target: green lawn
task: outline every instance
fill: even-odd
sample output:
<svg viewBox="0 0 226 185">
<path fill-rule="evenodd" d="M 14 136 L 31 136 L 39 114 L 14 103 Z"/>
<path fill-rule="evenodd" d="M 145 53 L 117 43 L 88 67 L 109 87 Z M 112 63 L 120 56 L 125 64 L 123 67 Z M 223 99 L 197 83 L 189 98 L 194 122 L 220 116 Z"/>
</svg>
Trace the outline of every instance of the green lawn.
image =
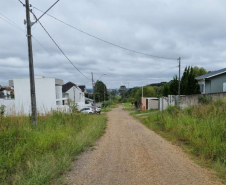
<svg viewBox="0 0 226 185">
<path fill-rule="evenodd" d="M 66 114 L 56 112 L 51 115 L 48 115 L 44 117 L 38 116 L 38 123 L 37 127 L 33 127 L 30 123 L 30 118 L 22 116 L 20 117 L 0 117 L 0 184 L 14 184 L 23 185 L 27 184 L 34 185 L 41 185 L 50 184 L 55 179 L 61 176 L 70 166 L 72 162 L 80 152 L 84 151 L 88 147 L 92 145 L 105 131 L 107 119 L 105 115 Z"/>
</svg>

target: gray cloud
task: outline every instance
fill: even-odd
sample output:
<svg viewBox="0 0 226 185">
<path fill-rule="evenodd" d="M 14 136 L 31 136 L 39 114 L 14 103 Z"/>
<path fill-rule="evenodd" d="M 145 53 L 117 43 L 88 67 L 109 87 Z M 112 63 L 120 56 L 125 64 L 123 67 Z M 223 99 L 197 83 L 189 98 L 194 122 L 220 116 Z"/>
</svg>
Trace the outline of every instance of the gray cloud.
<svg viewBox="0 0 226 185">
<path fill-rule="evenodd" d="M 126 0 L 122 1 L 116 0 L 84 0 L 73 1 L 71 0 L 65 0 L 58 3 L 49 13 L 64 21 L 69 23 L 82 30 L 119 45 L 145 53 L 175 58 L 182 57 L 182 69 L 189 65 L 204 67 L 208 70 L 216 70 L 225 67 L 226 47 L 226 27 L 225 23 L 226 15 L 225 10 L 226 2 L 222 0 L 215 1 L 211 0 L 202 0 L 198 1 L 192 0 L 161 0 L 157 1 L 153 0 Z M 46 15 L 40 20 L 52 36 L 76 66 L 86 75 L 90 78 L 93 71 L 96 80 L 104 73 L 108 75 L 102 78 L 109 88 L 119 87 L 122 83 L 126 85 L 130 84 L 130 87 L 171 80 L 174 74 L 178 74 L 178 68 L 172 68 L 179 64 L 176 60 L 167 60 L 148 57 L 126 51 L 107 44 L 86 35 L 62 24 Z M 51 54 L 47 52 L 33 39 L 33 45 L 35 72 L 35 75 L 42 75 L 48 77 L 62 78 L 65 82 L 70 81 L 83 84 L 84 83 L 91 88 L 91 83 L 76 71 L 70 63 L 63 56 L 38 24 L 32 28 L 33 35 Z M 7 85 L 9 79 L 15 78 L 28 77 L 28 65 L 27 42 L 25 35 L 0 19 L 0 84 Z M 0 8 L 0 12 L 15 22 L 25 30 L 23 23 L 25 16 L 25 11 L 19 2 L 12 0 L 2 0 Z M 43 10 L 45 10 L 55 2 L 55 0 L 47 1 L 30 0 L 31 4 Z M 42 14 L 36 10 L 33 10 L 38 17 Z"/>
</svg>

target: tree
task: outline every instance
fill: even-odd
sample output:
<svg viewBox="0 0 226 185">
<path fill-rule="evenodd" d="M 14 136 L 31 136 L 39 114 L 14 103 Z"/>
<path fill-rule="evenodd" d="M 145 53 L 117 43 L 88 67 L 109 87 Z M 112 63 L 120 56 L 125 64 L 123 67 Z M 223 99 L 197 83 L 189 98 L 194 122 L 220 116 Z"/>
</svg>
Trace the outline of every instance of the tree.
<svg viewBox="0 0 226 185">
<path fill-rule="evenodd" d="M 95 100 L 100 102 L 105 100 L 106 102 L 109 98 L 109 96 L 106 85 L 101 81 L 97 81 L 94 88 L 96 89 L 94 89 L 95 91 Z"/>
<path fill-rule="evenodd" d="M 194 76 L 196 77 L 204 75 L 208 73 L 210 72 L 205 71 L 207 70 L 202 67 L 200 68 L 196 66 L 193 68 L 194 72 Z"/>
<path fill-rule="evenodd" d="M 179 86 L 178 82 L 179 83 L 177 75 L 175 75 L 173 79 L 170 83 L 169 88 L 170 95 L 178 95 L 178 84 Z"/>
<path fill-rule="evenodd" d="M 149 86 L 144 86 L 143 89 L 143 97 L 154 97 L 156 96 L 156 92 L 153 87 Z M 140 87 L 137 91 L 135 97 L 135 99 L 139 102 L 141 101 L 142 93 L 142 87 Z"/>
<path fill-rule="evenodd" d="M 161 95 L 165 96 L 168 96 L 170 93 L 170 89 L 169 91 L 170 84 L 168 83 L 164 85 L 163 88 L 163 94 Z"/>
</svg>

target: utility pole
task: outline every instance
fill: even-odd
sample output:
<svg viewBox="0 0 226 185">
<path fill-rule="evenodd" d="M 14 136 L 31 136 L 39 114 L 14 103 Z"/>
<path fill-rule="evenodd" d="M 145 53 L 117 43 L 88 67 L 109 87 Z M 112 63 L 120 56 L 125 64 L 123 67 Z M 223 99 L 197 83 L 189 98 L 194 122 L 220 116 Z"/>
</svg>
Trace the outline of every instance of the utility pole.
<svg viewBox="0 0 226 185">
<path fill-rule="evenodd" d="M 96 105 L 95 102 L 95 89 L 94 91 L 95 87 L 95 86 L 93 78 L 93 72 L 91 73 L 92 75 L 92 79 L 93 91 L 93 95 L 94 103 L 94 107 Z"/>
<path fill-rule="evenodd" d="M 104 103 L 105 101 L 105 85 L 104 87 Z"/>
<path fill-rule="evenodd" d="M 30 7 L 29 0 L 26 0 L 26 13 L 27 27 L 27 31 L 28 47 L 29 65 L 30 84 L 30 86 L 31 101 L 32 115 L 32 121 L 34 125 L 37 125 L 37 117 L 36 100 L 35 85 L 34 72 L 33 59 L 32 42 L 31 26 L 30 15 Z"/>
<path fill-rule="evenodd" d="M 178 92 L 178 106 L 180 103 L 179 104 L 180 101 L 180 87 L 181 79 L 180 81 L 181 69 L 181 59 L 179 56 L 179 79 Z"/>
<path fill-rule="evenodd" d="M 74 104 L 75 102 L 75 86 L 73 87 L 74 95 Z"/>
<path fill-rule="evenodd" d="M 143 97 L 143 85 L 142 87 L 142 99 Z"/>
</svg>

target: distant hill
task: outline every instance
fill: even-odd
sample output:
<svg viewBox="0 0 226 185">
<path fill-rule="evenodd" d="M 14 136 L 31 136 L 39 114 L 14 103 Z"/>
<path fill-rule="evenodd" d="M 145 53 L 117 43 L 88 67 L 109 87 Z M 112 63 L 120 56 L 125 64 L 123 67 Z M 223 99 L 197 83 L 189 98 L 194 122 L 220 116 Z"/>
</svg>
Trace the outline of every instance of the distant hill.
<svg viewBox="0 0 226 185">
<path fill-rule="evenodd" d="M 168 82 L 162 82 L 160 83 L 156 83 L 150 84 L 147 86 L 155 86 L 159 87 L 164 85 Z"/>
</svg>

